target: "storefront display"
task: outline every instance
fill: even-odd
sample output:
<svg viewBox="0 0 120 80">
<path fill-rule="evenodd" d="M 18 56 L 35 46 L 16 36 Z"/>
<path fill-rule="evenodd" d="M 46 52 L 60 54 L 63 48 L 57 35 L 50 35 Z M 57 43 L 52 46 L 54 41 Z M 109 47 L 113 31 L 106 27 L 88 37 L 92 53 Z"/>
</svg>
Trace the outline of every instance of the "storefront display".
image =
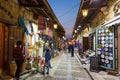
<svg viewBox="0 0 120 80">
<path fill-rule="evenodd" d="M 114 26 L 110 26 L 109 28 L 102 28 L 97 30 L 96 33 L 96 45 L 97 43 L 96 48 L 96 54 L 99 58 L 100 56 L 100 66 L 108 69 L 115 69 L 115 65 L 114 58 L 115 60 L 114 53 Z"/>
<path fill-rule="evenodd" d="M 94 56 L 95 56 L 95 52 L 92 50 L 89 49 L 87 50 L 82 54 L 80 55 L 81 57 L 82 64 L 90 64 L 90 58 Z"/>
</svg>

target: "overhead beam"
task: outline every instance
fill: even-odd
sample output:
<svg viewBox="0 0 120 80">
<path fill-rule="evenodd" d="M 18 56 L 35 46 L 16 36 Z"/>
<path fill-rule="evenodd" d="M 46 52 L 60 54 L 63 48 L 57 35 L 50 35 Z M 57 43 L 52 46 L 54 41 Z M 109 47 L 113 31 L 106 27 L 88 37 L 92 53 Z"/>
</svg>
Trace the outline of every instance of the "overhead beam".
<svg viewBox="0 0 120 80">
<path fill-rule="evenodd" d="M 44 7 L 44 4 L 38 4 L 36 0 L 33 1 L 37 4 L 29 3 L 24 3 L 20 0 L 18 0 L 18 1 L 21 6 L 28 7 L 39 7 L 37 8 L 42 7 Z"/>
<path fill-rule="evenodd" d="M 40 15 L 40 13 L 35 9 L 31 9 L 38 15 Z"/>
<path fill-rule="evenodd" d="M 43 5 L 39 5 L 27 4 L 20 4 L 21 6 L 28 7 L 38 7 L 39 8 L 45 6 Z"/>
<path fill-rule="evenodd" d="M 38 6 L 38 1 L 37 0 L 32 0 L 37 4 Z"/>
</svg>

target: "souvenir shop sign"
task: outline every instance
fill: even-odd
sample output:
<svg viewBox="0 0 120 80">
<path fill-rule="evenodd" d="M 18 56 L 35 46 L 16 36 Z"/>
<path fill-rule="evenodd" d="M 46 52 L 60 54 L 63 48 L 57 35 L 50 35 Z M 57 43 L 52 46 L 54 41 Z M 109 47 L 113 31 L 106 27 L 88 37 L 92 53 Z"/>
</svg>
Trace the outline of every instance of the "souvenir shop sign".
<svg viewBox="0 0 120 80">
<path fill-rule="evenodd" d="M 39 16 L 38 19 L 38 30 L 42 30 L 46 29 L 45 22 L 46 21 L 45 17 L 41 16 Z"/>
<path fill-rule="evenodd" d="M 118 1 L 115 5 L 113 10 L 115 15 L 116 16 L 120 14 L 120 1 Z"/>
<path fill-rule="evenodd" d="M 114 27 L 112 26 L 108 28 L 106 28 L 98 29 L 96 32 L 96 54 L 99 58 L 100 56 L 100 66 L 108 69 L 115 69 L 115 64 L 114 60 L 115 62 L 114 54 L 115 56 L 114 51 Z"/>
<path fill-rule="evenodd" d="M 99 57 L 92 56 L 91 58 L 90 56 L 90 71 L 98 72 L 99 70 Z"/>
</svg>

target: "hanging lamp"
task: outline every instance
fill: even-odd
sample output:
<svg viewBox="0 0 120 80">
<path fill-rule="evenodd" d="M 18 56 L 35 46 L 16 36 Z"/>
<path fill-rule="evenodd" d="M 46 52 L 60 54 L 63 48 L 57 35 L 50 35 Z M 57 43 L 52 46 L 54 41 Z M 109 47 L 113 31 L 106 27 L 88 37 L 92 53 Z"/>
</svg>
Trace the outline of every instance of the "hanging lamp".
<svg viewBox="0 0 120 80">
<path fill-rule="evenodd" d="M 88 14 L 88 9 L 82 9 L 82 14 L 85 18 Z"/>
</svg>

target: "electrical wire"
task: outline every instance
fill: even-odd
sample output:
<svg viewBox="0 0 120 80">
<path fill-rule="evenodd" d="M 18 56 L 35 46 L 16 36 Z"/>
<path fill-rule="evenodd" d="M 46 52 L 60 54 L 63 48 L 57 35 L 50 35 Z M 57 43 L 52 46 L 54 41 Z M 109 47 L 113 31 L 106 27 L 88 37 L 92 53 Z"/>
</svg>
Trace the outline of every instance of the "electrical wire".
<svg viewBox="0 0 120 80">
<path fill-rule="evenodd" d="M 80 4 L 78 3 L 76 4 L 64 13 L 57 18 L 60 18 L 64 16 L 70 12 Z"/>
</svg>

